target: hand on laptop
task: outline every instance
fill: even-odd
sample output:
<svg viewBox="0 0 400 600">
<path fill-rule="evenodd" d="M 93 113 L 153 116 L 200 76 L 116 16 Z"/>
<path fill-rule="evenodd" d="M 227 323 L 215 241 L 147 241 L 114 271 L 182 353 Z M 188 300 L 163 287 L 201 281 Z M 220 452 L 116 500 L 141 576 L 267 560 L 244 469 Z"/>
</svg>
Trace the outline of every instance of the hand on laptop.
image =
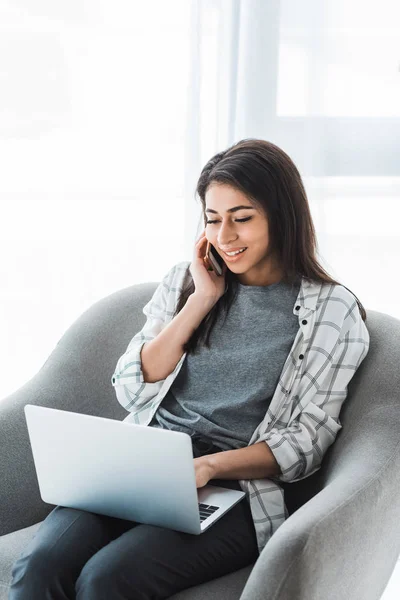
<svg viewBox="0 0 400 600">
<path fill-rule="evenodd" d="M 214 478 L 214 473 L 209 461 L 209 456 L 205 454 L 205 456 L 194 458 L 194 462 L 196 481 L 196 486 L 197 488 L 205 486 L 210 480 Z"/>
</svg>

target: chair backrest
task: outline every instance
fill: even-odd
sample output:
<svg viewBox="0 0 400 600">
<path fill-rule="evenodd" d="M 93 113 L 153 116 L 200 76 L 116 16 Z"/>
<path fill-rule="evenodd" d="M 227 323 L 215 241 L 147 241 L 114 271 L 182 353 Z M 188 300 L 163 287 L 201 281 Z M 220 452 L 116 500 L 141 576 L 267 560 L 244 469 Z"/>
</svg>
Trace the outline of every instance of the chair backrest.
<svg viewBox="0 0 400 600">
<path fill-rule="evenodd" d="M 347 473 L 350 478 L 352 469 L 360 469 L 359 454 L 375 456 L 378 464 L 397 442 L 399 434 L 400 370 L 400 321 L 390 315 L 370 310 L 367 314 L 366 324 L 370 334 L 370 347 L 367 355 L 353 377 L 348 387 L 348 394 L 339 416 L 342 427 L 334 442 L 325 455 L 320 470 L 313 475 L 299 482 L 281 484 L 285 492 L 285 501 L 290 515 L 327 485 L 333 478 Z M 111 388 L 109 381 L 119 356 L 124 352 L 134 334 L 141 329 L 146 319 L 141 309 L 148 301 L 159 283 L 148 282 L 143 284 L 137 284 L 116 292 L 91 307 L 73 324 L 60 341 L 65 352 L 70 351 L 85 367 L 85 372 L 93 370 L 96 377 L 86 389 L 86 404 L 81 411 L 122 420 L 127 414 L 118 403 Z M 102 351 L 88 358 L 87 347 L 93 346 L 94 339 Z M 81 353 L 77 345 L 77 337 L 80 343 Z"/>
<path fill-rule="evenodd" d="M 326 452 L 319 470 L 309 477 L 297 482 L 283 484 L 287 509 L 291 514 L 337 477 L 354 478 L 355 473 L 359 478 L 361 470 L 366 479 L 378 471 L 385 462 L 386 458 L 391 456 L 399 442 L 400 426 L 400 320 L 386 314 L 368 310 L 366 323 L 370 336 L 370 345 L 368 353 L 348 385 L 348 393 L 339 416 L 342 427 L 333 443 Z"/>
<path fill-rule="evenodd" d="M 143 326 L 145 319 L 142 309 L 154 293 L 159 282 L 148 282 L 130 286 L 105 297 L 88 308 L 65 332 L 42 367 L 34 377 L 0 403 L 0 455 L 4 456 L 0 494 L 0 536 L 42 520 L 52 507 L 43 503 L 40 497 L 24 414 L 24 407 L 27 403 L 57 408 L 122 420 L 128 415 L 117 401 L 111 380 L 118 359 L 125 351 L 131 339 Z M 400 361 L 400 321 L 389 315 L 368 311 L 367 326 L 371 335 L 370 351 L 349 385 L 349 393 L 340 416 L 343 427 L 324 458 L 321 470 L 305 480 L 291 484 L 283 484 L 288 509 L 290 514 L 326 485 L 331 478 L 352 468 L 354 455 L 364 452 L 381 460 L 399 437 L 399 402 L 400 376 L 398 368 Z M 377 445 L 372 450 L 368 443 Z M 16 464 L 19 476 L 15 477 Z"/>
</svg>

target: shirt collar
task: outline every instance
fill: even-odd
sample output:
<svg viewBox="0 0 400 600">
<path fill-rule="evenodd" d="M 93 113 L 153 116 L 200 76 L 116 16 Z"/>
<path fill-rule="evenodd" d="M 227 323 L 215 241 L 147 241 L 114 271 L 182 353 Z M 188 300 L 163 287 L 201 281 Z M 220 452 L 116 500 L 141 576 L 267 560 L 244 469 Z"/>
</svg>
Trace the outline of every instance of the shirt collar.
<svg viewBox="0 0 400 600">
<path fill-rule="evenodd" d="M 299 293 L 293 310 L 294 315 L 299 313 L 296 310 L 296 306 L 300 306 L 305 309 L 315 311 L 317 307 L 317 303 L 323 283 L 315 281 L 310 281 L 302 277 L 301 282 Z"/>
</svg>

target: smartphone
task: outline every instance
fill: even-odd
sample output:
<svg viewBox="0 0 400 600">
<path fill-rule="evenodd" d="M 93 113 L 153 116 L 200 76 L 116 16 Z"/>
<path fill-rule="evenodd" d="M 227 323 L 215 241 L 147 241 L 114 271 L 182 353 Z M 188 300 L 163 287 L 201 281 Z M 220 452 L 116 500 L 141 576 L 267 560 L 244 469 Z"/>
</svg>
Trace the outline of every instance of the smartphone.
<svg viewBox="0 0 400 600">
<path fill-rule="evenodd" d="M 224 262 L 223 258 L 220 256 L 212 244 L 208 240 L 207 243 L 206 254 L 203 260 L 208 270 L 213 270 L 218 276 L 222 276 L 222 269 Z"/>
</svg>

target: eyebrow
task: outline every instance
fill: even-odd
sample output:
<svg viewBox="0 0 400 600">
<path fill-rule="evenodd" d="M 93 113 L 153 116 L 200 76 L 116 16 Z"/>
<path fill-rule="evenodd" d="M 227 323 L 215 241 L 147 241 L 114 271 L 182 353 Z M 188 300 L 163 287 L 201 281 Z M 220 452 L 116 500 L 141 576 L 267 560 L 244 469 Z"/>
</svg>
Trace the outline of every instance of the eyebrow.
<svg viewBox="0 0 400 600">
<path fill-rule="evenodd" d="M 227 210 L 228 213 L 233 213 L 239 210 L 244 209 L 251 209 L 255 210 L 256 209 L 252 206 L 248 205 L 241 205 L 234 207 Z M 204 211 L 207 212 L 217 214 L 219 213 L 217 211 L 210 208 L 208 208 Z"/>
</svg>

